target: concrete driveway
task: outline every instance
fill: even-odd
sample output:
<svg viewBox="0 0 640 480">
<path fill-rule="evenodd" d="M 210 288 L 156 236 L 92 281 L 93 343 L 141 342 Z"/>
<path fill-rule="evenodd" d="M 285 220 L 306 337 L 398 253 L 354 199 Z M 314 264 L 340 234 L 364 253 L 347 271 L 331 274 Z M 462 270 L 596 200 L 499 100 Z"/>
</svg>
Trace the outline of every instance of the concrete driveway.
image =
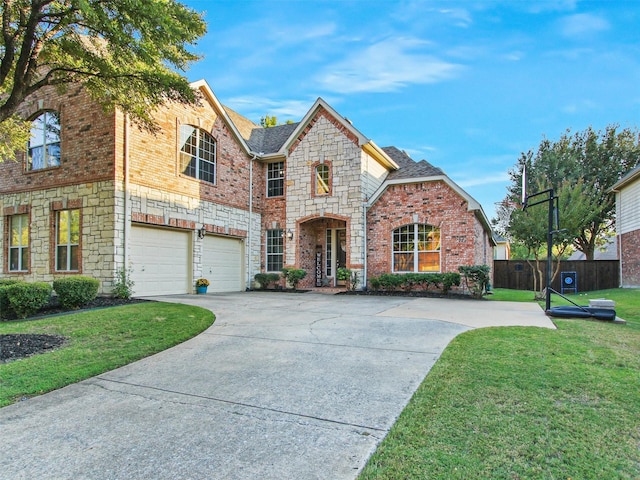
<svg viewBox="0 0 640 480">
<path fill-rule="evenodd" d="M 354 479 L 448 343 L 458 334 L 475 327 L 521 325 L 555 328 L 537 305 L 434 299 L 253 292 L 247 293 L 157 297 L 162 301 L 194 304 L 213 310 L 218 317 L 214 325 L 198 337 L 146 359 L 37 398 L 0 409 L 1 438 L 0 477 L 16 479 Z"/>
</svg>

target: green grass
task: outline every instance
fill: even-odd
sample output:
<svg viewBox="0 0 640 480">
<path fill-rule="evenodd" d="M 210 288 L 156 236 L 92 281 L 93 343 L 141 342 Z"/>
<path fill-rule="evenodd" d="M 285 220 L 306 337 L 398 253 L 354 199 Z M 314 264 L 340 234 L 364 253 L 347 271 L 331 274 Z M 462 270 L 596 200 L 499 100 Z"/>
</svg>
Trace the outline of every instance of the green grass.
<svg viewBox="0 0 640 480">
<path fill-rule="evenodd" d="M 5 322 L 0 323 L 0 334 L 17 333 L 35 333 L 63 335 L 69 339 L 64 347 L 57 350 L 0 365 L 0 407 L 5 406 L 22 398 L 42 394 L 119 367 L 174 346 L 200 333 L 213 323 L 214 317 L 210 311 L 192 306 L 155 302 L 148 302 L 75 313 L 36 320 Z"/>
<path fill-rule="evenodd" d="M 361 474 L 361 479 L 634 479 L 640 476 L 640 290 L 616 289 L 575 296 L 580 304 L 588 304 L 588 298 L 607 298 L 615 301 L 618 315 L 628 321 L 627 325 L 572 319 L 553 319 L 559 328 L 555 331 L 529 327 L 494 328 L 473 330 L 458 336 L 447 348 Z M 533 300 L 533 292 L 499 291 L 492 297 L 496 300 Z"/>
</svg>

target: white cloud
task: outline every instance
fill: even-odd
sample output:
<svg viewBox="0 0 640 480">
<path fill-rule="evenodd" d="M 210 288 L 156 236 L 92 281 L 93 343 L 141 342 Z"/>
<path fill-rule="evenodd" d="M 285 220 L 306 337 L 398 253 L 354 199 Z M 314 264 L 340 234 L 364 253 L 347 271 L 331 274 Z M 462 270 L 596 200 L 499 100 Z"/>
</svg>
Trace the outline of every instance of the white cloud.
<svg viewBox="0 0 640 480">
<path fill-rule="evenodd" d="M 319 82 L 325 89 L 345 94 L 367 92 L 391 92 L 411 84 L 424 84 L 440 82 L 453 77 L 461 70 L 461 66 L 422 52 L 429 43 L 422 40 L 407 38 L 391 38 L 369 46 L 363 50 L 351 54 L 341 61 L 328 66 L 319 77 Z"/>
<path fill-rule="evenodd" d="M 507 171 L 500 171 L 482 176 L 464 179 L 462 180 L 457 179 L 456 183 L 463 188 L 466 188 L 478 186 L 483 186 L 495 184 L 502 184 L 511 180 Z"/>
<path fill-rule="evenodd" d="M 603 18 L 592 14 L 583 13 L 568 16 L 562 19 L 560 23 L 561 31 L 562 35 L 571 38 L 576 37 L 580 37 L 594 33 L 607 30 L 610 28 L 609 22 Z"/>
<path fill-rule="evenodd" d="M 279 122 L 283 122 L 287 120 L 299 121 L 307 112 L 315 100 L 308 101 L 294 100 L 276 100 L 258 96 L 238 96 L 227 99 L 224 104 L 257 123 L 264 115 L 276 116 Z"/>
<path fill-rule="evenodd" d="M 561 110 L 565 113 L 570 114 L 574 114 L 592 110 L 597 107 L 597 104 L 590 100 L 586 99 L 580 101 L 569 104 L 564 105 Z"/>
</svg>

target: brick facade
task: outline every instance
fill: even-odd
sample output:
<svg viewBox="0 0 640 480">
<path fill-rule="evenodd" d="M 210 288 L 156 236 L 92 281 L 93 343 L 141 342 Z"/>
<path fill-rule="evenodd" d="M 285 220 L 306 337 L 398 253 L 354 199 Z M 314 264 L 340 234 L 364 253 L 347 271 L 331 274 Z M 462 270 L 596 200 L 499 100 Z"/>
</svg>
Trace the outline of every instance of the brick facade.
<svg viewBox="0 0 640 480">
<path fill-rule="evenodd" d="M 375 276 L 392 271 L 392 252 L 393 230 L 403 226 L 413 224 L 426 224 L 439 228 L 441 241 L 440 258 L 442 272 L 457 272 L 459 265 L 489 264 L 492 254 L 491 245 L 487 234 L 473 211 L 469 211 L 467 201 L 442 180 L 393 185 L 388 188 L 367 212 L 367 277 Z"/>
<path fill-rule="evenodd" d="M 621 279 L 623 287 L 629 287 L 640 288 L 640 229 L 619 235 L 621 271 Z"/>
</svg>

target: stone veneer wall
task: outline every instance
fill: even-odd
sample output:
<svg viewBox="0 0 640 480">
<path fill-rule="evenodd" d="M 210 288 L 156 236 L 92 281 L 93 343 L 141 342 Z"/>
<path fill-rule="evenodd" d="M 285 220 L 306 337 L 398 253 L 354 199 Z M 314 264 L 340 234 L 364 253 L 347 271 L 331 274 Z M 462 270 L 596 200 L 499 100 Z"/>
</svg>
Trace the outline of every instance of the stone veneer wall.
<svg viewBox="0 0 640 480">
<path fill-rule="evenodd" d="M 260 242 L 261 214 L 254 212 L 250 226 L 249 221 L 249 211 L 235 207 L 204 201 L 187 194 L 172 193 L 139 185 L 132 184 L 129 191 L 131 210 L 131 221 L 137 223 L 171 227 L 186 230 L 196 230 L 204 226 L 209 234 L 242 238 L 245 243 L 245 265 L 249 265 L 249 269 L 243 273 L 245 280 L 253 280 L 247 278 L 249 272 L 258 273 L 260 266 Z M 203 242 L 194 234 L 193 239 L 193 269 L 194 279 L 203 275 L 202 268 L 202 253 Z M 252 228 L 251 249 L 247 245 L 250 227 Z"/>
<path fill-rule="evenodd" d="M 3 233 L 0 249 L 3 263 L 2 272 L 5 277 L 33 281 L 43 281 L 50 282 L 59 276 L 83 274 L 89 275 L 101 281 L 100 294 L 110 291 L 115 267 L 114 256 L 114 247 L 121 232 L 117 230 L 114 212 L 115 202 L 113 181 L 79 184 L 13 194 L 6 194 L 0 197 L 0 229 Z M 55 211 L 65 208 L 79 208 L 81 212 L 81 238 L 80 243 L 81 263 L 79 272 L 54 272 L 55 244 Z M 30 218 L 30 270 L 26 273 L 8 273 L 7 268 L 8 235 L 6 222 L 7 216 L 26 212 Z"/>
<path fill-rule="evenodd" d="M 477 227 L 479 223 L 473 212 L 469 211 L 467 202 L 443 181 L 420 183 L 396 185 L 390 186 L 369 209 L 367 216 L 367 251 L 368 257 L 367 276 L 370 277 L 392 272 L 392 234 L 393 230 L 404 225 L 416 223 L 429 224 L 441 228 L 441 272 L 457 272 L 458 266 L 477 264 L 485 234 L 479 235 Z"/>
<path fill-rule="evenodd" d="M 640 288 L 640 229 L 621 234 L 619 237 L 620 248 L 621 276 L 621 283 L 623 287 L 632 288 Z"/>
<path fill-rule="evenodd" d="M 324 217 L 350 218 L 350 230 L 347 234 L 349 245 L 347 261 L 350 268 L 361 274 L 364 262 L 363 249 L 364 212 L 361 171 L 361 150 L 355 138 L 347 134 L 335 119 L 324 110 L 320 110 L 311 124 L 289 152 L 286 174 L 286 224 L 283 228 L 292 230 L 299 239 L 298 224 L 301 220 L 310 221 Z M 332 194 L 325 196 L 314 196 L 311 168 L 314 163 L 328 161 L 332 166 Z M 307 265 L 308 259 L 301 258 L 302 254 L 296 250 L 295 242 L 287 242 L 285 254 L 285 265 Z M 309 277 L 304 283 L 312 281 Z"/>
</svg>

